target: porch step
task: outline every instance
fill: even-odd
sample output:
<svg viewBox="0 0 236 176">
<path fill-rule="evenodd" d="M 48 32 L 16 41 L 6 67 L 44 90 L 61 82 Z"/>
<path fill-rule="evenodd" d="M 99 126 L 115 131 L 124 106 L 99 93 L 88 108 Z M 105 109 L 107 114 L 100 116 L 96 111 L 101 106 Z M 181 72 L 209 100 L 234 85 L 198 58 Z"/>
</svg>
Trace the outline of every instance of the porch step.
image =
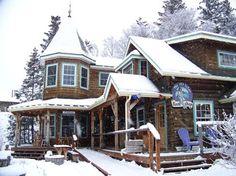
<svg viewBox="0 0 236 176">
<path fill-rule="evenodd" d="M 50 147 L 40 147 L 42 148 L 38 147 L 16 147 L 18 148 L 14 148 L 10 149 L 14 152 L 11 155 L 15 158 L 25 158 L 41 160 L 44 159 L 44 156 L 48 150 L 50 150 L 54 153 L 56 153 L 56 150 L 54 148 Z"/>
<path fill-rule="evenodd" d="M 202 158 L 198 159 L 189 159 L 185 160 L 167 161 L 162 161 L 161 164 L 161 168 L 163 168 L 164 172 L 164 173 L 171 172 L 177 172 L 186 171 L 194 169 L 206 169 L 212 166 L 211 165 L 211 164 L 206 163 L 206 158 Z"/>
<path fill-rule="evenodd" d="M 174 167 L 166 168 L 162 169 L 164 170 L 164 173 L 171 172 L 176 172 L 187 171 L 195 169 L 207 169 L 213 165 L 211 164 L 204 163 L 204 164 L 193 165 L 185 166 Z"/>
</svg>

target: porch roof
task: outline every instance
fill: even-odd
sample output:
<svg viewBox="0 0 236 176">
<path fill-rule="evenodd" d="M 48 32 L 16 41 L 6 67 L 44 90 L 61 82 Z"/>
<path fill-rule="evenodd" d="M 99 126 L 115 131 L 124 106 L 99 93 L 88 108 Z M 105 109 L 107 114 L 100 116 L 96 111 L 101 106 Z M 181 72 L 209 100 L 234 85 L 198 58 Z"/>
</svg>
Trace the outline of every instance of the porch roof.
<svg viewBox="0 0 236 176">
<path fill-rule="evenodd" d="M 9 109 L 10 112 L 25 111 L 31 110 L 46 109 L 53 109 L 72 110 L 86 110 L 88 109 L 94 104 L 101 99 L 97 98 L 81 99 L 70 99 L 56 98 L 52 98 L 54 99 L 44 100 L 35 100 L 28 102 L 23 103 L 10 106 Z"/>
<path fill-rule="evenodd" d="M 228 95 L 224 95 L 224 98 L 223 98 L 219 100 L 221 104 L 222 103 L 227 103 L 236 102 L 236 86 L 235 89 L 232 91 L 231 92 L 229 95 L 228 97 Z"/>
<path fill-rule="evenodd" d="M 103 95 L 105 99 L 107 99 L 111 85 L 113 85 L 116 91 L 119 96 L 124 96 L 137 95 L 141 97 L 150 97 L 157 98 L 161 96 L 159 95 L 164 96 L 170 97 L 173 95 L 166 93 L 161 93 L 157 87 L 146 77 L 141 75 L 124 74 L 116 73 L 110 73 Z"/>
</svg>

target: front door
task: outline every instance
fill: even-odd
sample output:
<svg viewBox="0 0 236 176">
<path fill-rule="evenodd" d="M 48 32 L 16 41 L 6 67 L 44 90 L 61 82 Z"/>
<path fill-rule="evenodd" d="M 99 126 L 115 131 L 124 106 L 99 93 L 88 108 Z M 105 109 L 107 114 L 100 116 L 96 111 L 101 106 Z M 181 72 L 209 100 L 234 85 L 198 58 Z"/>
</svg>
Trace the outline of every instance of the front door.
<svg viewBox="0 0 236 176">
<path fill-rule="evenodd" d="M 167 121 L 166 108 L 166 104 L 165 102 L 161 102 L 157 104 L 156 109 L 156 126 L 160 134 L 161 139 L 160 141 L 161 145 L 161 149 L 163 150 L 167 150 Z"/>
</svg>

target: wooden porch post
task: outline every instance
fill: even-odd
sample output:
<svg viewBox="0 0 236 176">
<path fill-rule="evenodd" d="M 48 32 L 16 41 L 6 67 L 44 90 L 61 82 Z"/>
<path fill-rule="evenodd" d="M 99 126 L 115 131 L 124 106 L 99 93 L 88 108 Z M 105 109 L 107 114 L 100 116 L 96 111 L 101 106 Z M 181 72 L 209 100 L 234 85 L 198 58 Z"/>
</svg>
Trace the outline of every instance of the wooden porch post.
<svg viewBox="0 0 236 176">
<path fill-rule="evenodd" d="M 125 129 L 126 131 L 129 127 L 128 120 L 129 122 L 130 116 L 130 104 L 131 96 L 130 96 L 126 98 L 125 107 Z M 128 139 L 128 133 L 126 133 L 125 136 L 125 141 L 128 141 L 129 137 Z"/>
<path fill-rule="evenodd" d="M 200 154 L 203 155 L 203 138 L 202 129 L 202 125 L 198 125 L 199 141 L 200 145 Z"/>
<path fill-rule="evenodd" d="M 50 136 L 49 138 L 50 132 L 50 112 L 51 111 L 47 110 L 46 119 L 46 137 L 45 135 L 46 144 L 48 144 L 49 146 L 50 140 Z"/>
<path fill-rule="evenodd" d="M 94 115 L 94 111 L 92 111 L 91 114 L 91 148 L 94 149 L 94 117 L 95 119 Z"/>
<path fill-rule="evenodd" d="M 20 146 L 20 118 L 21 118 L 19 113 L 17 113 L 16 116 L 16 122 L 15 137 L 15 146 L 16 148 L 19 144 Z"/>
<path fill-rule="evenodd" d="M 153 137 L 150 131 L 148 131 L 148 140 L 149 146 L 148 144 L 149 156 L 149 166 L 152 170 L 153 166 Z"/>
<path fill-rule="evenodd" d="M 156 171 L 160 171 L 161 167 L 160 162 L 161 162 L 160 155 L 160 140 L 156 140 L 155 138 L 156 153 Z"/>
<path fill-rule="evenodd" d="M 100 135 L 99 140 L 99 147 L 102 148 L 103 146 L 103 124 L 102 120 L 103 110 L 102 108 L 99 112 L 99 124 L 100 130 L 99 131 Z"/>
<path fill-rule="evenodd" d="M 117 99 L 114 103 L 113 105 L 112 103 L 112 108 L 115 120 L 114 118 L 114 130 L 117 131 L 118 129 L 118 104 Z M 115 134 L 115 150 L 118 150 L 119 149 L 118 142 L 118 134 Z"/>
</svg>

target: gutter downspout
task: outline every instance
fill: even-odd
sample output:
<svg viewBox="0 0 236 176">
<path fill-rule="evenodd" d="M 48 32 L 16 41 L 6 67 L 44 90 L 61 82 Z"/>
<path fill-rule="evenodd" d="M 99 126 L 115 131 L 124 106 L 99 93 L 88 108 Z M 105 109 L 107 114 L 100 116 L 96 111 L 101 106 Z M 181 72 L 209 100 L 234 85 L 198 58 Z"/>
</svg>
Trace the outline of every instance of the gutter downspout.
<svg viewBox="0 0 236 176">
<path fill-rule="evenodd" d="M 128 128 L 128 121 L 130 117 L 130 111 L 129 106 L 131 98 L 131 95 L 129 95 L 129 96 L 125 103 L 125 130 L 129 129 Z M 126 133 L 125 136 L 125 141 L 128 141 L 128 133 Z"/>
</svg>

